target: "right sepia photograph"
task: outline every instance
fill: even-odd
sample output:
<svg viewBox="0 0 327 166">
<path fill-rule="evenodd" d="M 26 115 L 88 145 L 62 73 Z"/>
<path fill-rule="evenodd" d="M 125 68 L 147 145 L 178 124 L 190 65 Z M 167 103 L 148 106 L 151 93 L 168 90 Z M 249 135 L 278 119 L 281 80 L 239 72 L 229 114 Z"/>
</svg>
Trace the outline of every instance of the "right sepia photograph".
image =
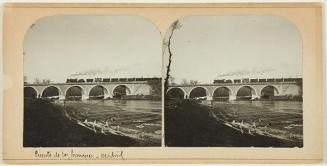
<svg viewBox="0 0 327 166">
<path fill-rule="evenodd" d="M 283 147 L 288 148 L 303 147 L 303 116 L 302 53 L 302 38 L 296 26 L 290 21 L 281 17 L 269 15 L 251 15 L 247 16 L 192 16 L 184 17 L 172 23 L 165 36 L 163 45 L 164 57 L 164 108 L 165 146 L 172 147 Z"/>
</svg>

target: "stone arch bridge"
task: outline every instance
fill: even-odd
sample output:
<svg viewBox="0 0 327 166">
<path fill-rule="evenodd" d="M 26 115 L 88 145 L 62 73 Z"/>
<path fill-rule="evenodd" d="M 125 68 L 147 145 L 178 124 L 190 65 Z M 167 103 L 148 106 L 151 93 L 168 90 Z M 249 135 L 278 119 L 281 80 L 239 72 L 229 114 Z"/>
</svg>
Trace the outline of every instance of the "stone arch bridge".
<svg viewBox="0 0 327 166">
<path fill-rule="evenodd" d="M 238 97 L 241 87 L 242 89 L 247 88 L 251 92 L 248 96 L 252 99 L 259 99 L 263 96 L 263 92 L 265 88 L 272 88 L 274 96 L 294 96 L 301 95 L 302 91 L 302 85 L 297 82 L 262 82 L 252 83 L 222 83 L 208 84 L 186 85 L 171 85 L 168 87 L 167 94 L 171 93 L 173 91 L 180 91 L 184 99 L 190 98 L 194 98 L 191 93 L 196 89 L 200 89 L 205 92 L 204 97 L 208 100 L 212 100 L 217 92 L 223 89 L 228 93 L 228 100 L 234 100 Z"/>
<path fill-rule="evenodd" d="M 59 99 L 66 99 L 68 90 L 73 87 L 77 87 L 81 92 L 82 96 L 81 97 L 82 101 L 84 99 L 89 99 L 91 90 L 96 87 L 101 87 L 103 90 L 104 98 L 110 98 L 114 96 L 114 92 L 117 87 L 121 86 L 125 87 L 127 96 L 128 95 L 150 95 L 152 89 L 150 85 L 145 81 L 137 81 L 133 82 L 103 82 L 81 83 L 66 83 L 34 84 L 25 84 L 24 87 L 24 91 L 27 89 L 31 89 L 37 95 L 34 97 L 40 98 L 42 97 L 45 90 L 51 87 L 55 88 L 57 90 Z"/>
</svg>

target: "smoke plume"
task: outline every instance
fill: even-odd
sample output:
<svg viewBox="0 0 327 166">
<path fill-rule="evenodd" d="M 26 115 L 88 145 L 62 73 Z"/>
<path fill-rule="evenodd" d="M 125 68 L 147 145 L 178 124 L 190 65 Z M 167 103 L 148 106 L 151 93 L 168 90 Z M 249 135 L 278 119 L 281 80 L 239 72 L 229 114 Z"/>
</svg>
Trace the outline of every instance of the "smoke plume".
<svg viewBox="0 0 327 166">
<path fill-rule="evenodd" d="M 235 76 L 239 77 L 249 75 L 260 75 L 270 72 L 274 71 L 276 69 L 271 68 L 267 68 L 263 69 L 251 68 L 253 69 L 237 70 L 230 72 L 218 75 L 217 77 L 219 78 L 220 77 L 226 77 Z"/>
</svg>

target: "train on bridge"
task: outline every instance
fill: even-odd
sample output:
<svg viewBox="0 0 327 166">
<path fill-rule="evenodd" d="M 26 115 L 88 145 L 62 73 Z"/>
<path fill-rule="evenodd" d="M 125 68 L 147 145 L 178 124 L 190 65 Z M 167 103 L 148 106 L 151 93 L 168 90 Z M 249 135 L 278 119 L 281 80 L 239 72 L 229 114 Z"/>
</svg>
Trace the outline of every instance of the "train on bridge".
<svg viewBox="0 0 327 166">
<path fill-rule="evenodd" d="M 154 77 L 149 77 L 145 78 L 142 77 L 138 78 L 88 78 L 84 79 L 72 78 L 66 79 L 66 83 L 91 83 L 108 82 L 127 82 L 144 81 L 156 81 L 161 82 L 162 78 Z"/>
<path fill-rule="evenodd" d="M 254 79 L 245 78 L 241 79 L 233 79 L 235 80 L 227 79 L 218 79 L 214 80 L 213 84 L 226 83 L 258 83 L 266 83 L 283 82 L 293 82 L 300 83 L 302 82 L 302 78 L 266 78 L 258 78 Z"/>
</svg>

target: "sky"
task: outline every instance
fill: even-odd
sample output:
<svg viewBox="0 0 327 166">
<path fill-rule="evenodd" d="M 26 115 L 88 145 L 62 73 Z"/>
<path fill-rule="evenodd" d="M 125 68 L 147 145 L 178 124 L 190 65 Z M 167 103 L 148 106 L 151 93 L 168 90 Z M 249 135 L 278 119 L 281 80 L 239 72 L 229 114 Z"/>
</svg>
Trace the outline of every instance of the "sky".
<svg viewBox="0 0 327 166">
<path fill-rule="evenodd" d="M 190 16 L 179 19 L 179 28 L 175 30 L 171 42 L 171 49 L 173 54 L 171 68 L 171 74 L 174 78 L 174 83 L 181 83 L 183 79 L 190 80 L 196 80 L 202 83 L 212 83 L 214 79 L 264 78 L 302 77 L 302 39 L 295 25 L 289 21 L 280 17 L 268 15 L 259 15 L 255 16 Z M 168 56 L 167 46 L 164 51 L 165 59 L 165 65 L 167 64 Z M 170 31 L 166 33 L 165 41 L 167 41 Z"/>
<path fill-rule="evenodd" d="M 145 77 L 161 77 L 162 42 L 159 32 L 151 22 L 141 17 L 135 16 L 54 16 L 43 18 L 34 23 L 26 34 L 24 42 L 24 74 L 29 82 L 33 82 L 35 78 L 42 79 L 49 79 L 53 82 L 65 82 L 66 78 Z M 190 80 L 196 80 L 202 83 L 212 83 L 214 79 L 264 78 L 291 77 L 302 77 L 302 39 L 295 25 L 283 18 L 269 15 L 258 15 L 256 16 L 194 16 L 184 17 L 179 20 L 180 27 L 175 31 L 171 44 L 173 54 L 171 74 L 175 79 L 175 83 L 181 83 L 183 79 Z M 164 49 L 165 62 L 167 62 L 168 51 Z M 170 32 L 166 32 L 166 41 Z"/>
<path fill-rule="evenodd" d="M 64 82 L 68 78 L 89 78 L 108 77 L 113 78 L 122 77 L 161 77 L 162 65 L 162 43 L 160 33 L 152 23 L 142 17 L 134 16 L 52 16 L 42 18 L 33 24 L 26 34 L 24 41 L 24 76 L 26 76 L 28 82 L 32 83 L 35 78 L 41 79 L 49 79 L 53 82 Z"/>
</svg>

